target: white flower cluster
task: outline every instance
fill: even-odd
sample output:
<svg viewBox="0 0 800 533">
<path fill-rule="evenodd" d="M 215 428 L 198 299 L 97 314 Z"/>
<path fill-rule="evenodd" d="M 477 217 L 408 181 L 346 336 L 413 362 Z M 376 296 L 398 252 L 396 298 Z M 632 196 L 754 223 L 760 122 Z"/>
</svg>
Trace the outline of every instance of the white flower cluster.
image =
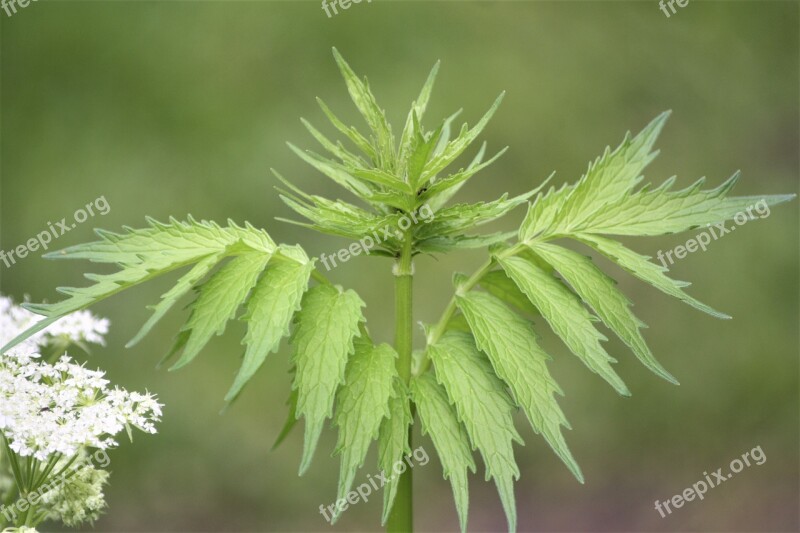
<svg viewBox="0 0 800 533">
<path fill-rule="evenodd" d="M 97 319 L 88 314 L 68 317 L 47 329 L 33 341 L 0 356 L 0 431 L 12 451 L 23 457 L 32 456 L 41 462 L 56 454 L 71 457 L 86 447 L 104 449 L 117 445 L 113 437 L 123 430 L 135 427 L 147 433 L 156 433 L 155 424 L 161 418 L 161 406 L 153 395 L 126 391 L 117 387 L 110 389 L 103 372 L 90 370 L 76 364 L 67 356 L 63 356 L 54 364 L 41 361 L 37 348 L 45 347 L 57 336 L 67 336 L 74 341 L 101 342 L 101 335 L 108 327 L 107 321 Z M 6 342 L 29 324 L 29 317 L 7 299 L 0 297 L 0 323 L 0 343 Z"/>
<path fill-rule="evenodd" d="M 11 354 L 23 354 L 38 353 L 39 349 L 60 340 L 67 340 L 76 343 L 85 342 L 104 345 L 104 335 L 108 333 L 109 320 L 96 317 L 87 311 L 78 311 L 62 318 L 13 349 Z M 43 318 L 15 304 L 10 298 L 0 295 L 0 346 L 5 345 L 20 333 Z"/>
</svg>

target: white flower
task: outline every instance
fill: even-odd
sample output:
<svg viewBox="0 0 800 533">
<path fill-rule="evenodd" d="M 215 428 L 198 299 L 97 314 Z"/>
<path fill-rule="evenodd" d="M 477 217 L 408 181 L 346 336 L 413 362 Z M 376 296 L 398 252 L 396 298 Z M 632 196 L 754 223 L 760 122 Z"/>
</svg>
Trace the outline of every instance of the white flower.
<svg viewBox="0 0 800 533">
<path fill-rule="evenodd" d="M 85 342 L 104 345 L 104 336 L 109 330 L 109 320 L 99 318 L 86 311 L 78 311 L 60 319 L 13 349 L 10 353 L 19 354 L 38 353 L 41 348 L 59 341 L 69 341 L 73 343 Z M 10 298 L 0 295 L 0 346 L 5 345 L 20 333 L 40 321 L 43 317 L 14 304 Z"/>
<path fill-rule="evenodd" d="M 111 389 L 103 372 L 91 370 L 74 363 L 66 354 L 53 364 L 41 361 L 39 350 L 56 339 L 67 338 L 73 341 L 103 342 L 102 335 L 107 331 L 108 323 L 87 313 L 78 313 L 66 317 L 47 328 L 31 341 L 27 341 L 8 353 L 0 356 L 0 431 L 10 449 L 19 456 L 32 456 L 41 462 L 56 454 L 71 457 L 85 447 L 104 449 L 118 445 L 114 437 L 122 431 L 134 427 L 148 433 L 156 433 L 155 424 L 161 418 L 161 406 L 152 394 L 131 393 L 117 387 Z M 0 343 L 4 344 L 33 323 L 36 316 L 14 305 L 8 298 L 0 297 Z"/>
</svg>

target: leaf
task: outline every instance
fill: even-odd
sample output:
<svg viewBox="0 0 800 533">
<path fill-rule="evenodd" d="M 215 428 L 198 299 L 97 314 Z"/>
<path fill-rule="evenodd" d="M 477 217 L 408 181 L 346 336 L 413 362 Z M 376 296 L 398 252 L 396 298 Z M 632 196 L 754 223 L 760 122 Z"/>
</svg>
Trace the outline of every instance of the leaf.
<svg viewBox="0 0 800 533">
<path fill-rule="evenodd" d="M 357 179 L 348 172 L 347 168 L 335 162 L 309 151 L 303 151 L 290 143 L 286 143 L 289 147 L 297 156 L 323 174 L 331 179 L 336 183 L 360 198 L 367 198 L 372 192 L 371 188 Z"/>
<path fill-rule="evenodd" d="M 319 98 L 317 98 L 318 105 L 334 127 L 351 140 L 356 147 L 357 147 L 374 162 L 378 160 L 374 149 L 366 138 L 361 135 L 356 128 L 347 126 L 338 119 L 324 102 Z"/>
<path fill-rule="evenodd" d="M 628 345 L 643 364 L 657 375 L 677 385 L 678 381 L 655 360 L 639 329 L 646 326 L 630 310 L 630 302 L 624 294 L 616 288 L 616 282 L 597 268 L 589 258 L 565 248 L 545 243 L 537 243 L 532 248 L 534 252 L 554 267 L 584 301 L 591 306 L 604 323 Z"/>
<path fill-rule="evenodd" d="M 480 280 L 480 286 L 495 297 L 508 304 L 514 307 L 518 310 L 529 315 L 538 315 L 538 311 L 533 305 L 527 297 L 505 273 L 501 270 L 495 270 L 484 275 Z"/>
<path fill-rule="evenodd" d="M 407 162 L 407 179 L 412 189 L 416 191 L 422 183 L 421 176 L 441 136 L 444 125 L 444 123 L 435 131 L 426 138 L 422 135 L 421 128 L 417 121 L 416 114 L 414 117 L 415 131 L 418 133 L 413 137 Z"/>
<path fill-rule="evenodd" d="M 512 210 L 527 201 L 532 193 L 526 193 L 509 199 L 507 194 L 492 202 L 480 202 L 473 204 L 458 204 L 441 210 L 426 224 L 417 227 L 416 237 L 420 239 L 436 238 L 462 231 L 466 228 L 473 228 L 496 220 L 506 215 Z"/>
<path fill-rule="evenodd" d="M 451 484 L 462 533 L 466 531 L 468 518 L 469 499 L 468 484 L 468 471 L 475 472 L 476 468 L 466 431 L 459 421 L 454 408 L 449 402 L 446 391 L 436 381 L 432 374 L 428 372 L 412 380 L 411 387 L 412 396 L 417 408 L 422 425 L 423 434 L 429 434 L 434 444 L 442 464 L 445 479 L 449 479 Z"/>
<path fill-rule="evenodd" d="M 418 201 L 421 204 L 440 195 L 453 188 L 457 190 L 468 180 L 480 171 L 492 164 L 504 154 L 509 148 L 505 147 L 488 161 L 481 163 L 473 164 L 462 170 L 443 179 L 436 181 L 430 185 L 425 193 L 423 193 Z"/>
<path fill-rule="evenodd" d="M 251 253 L 268 257 L 276 251 L 276 245 L 266 233 L 247 224 L 242 228 L 229 221 L 229 227 L 221 227 L 214 222 L 197 221 L 190 216 L 186 223 L 172 218 L 166 225 L 148 217 L 149 227 L 141 229 L 126 228 L 123 234 L 97 230 L 100 240 L 49 253 L 45 257 L 52 259 L 87 259 L 93 262 L 116 264 L 121 270 L 108 275 L 88 274 L 84 276 L 95 284 L 81 288 L 58 288 L 69 297 L 53 304 L 24 304 L 29 311 L 46 316 L 2 348 L 6 351 L 66 315 L 85 308 L 112 295 L 166 273 L 214 257 L 220 260 L 231 255 Z M 205 264 L 178 282 L 179 286 L 165 295 L 164 300 L 156 309 L 156 317 L 145 324 L 144 334 L 183 293 L 193 277 L 202 278 L 207 265 Z"/>
<path fill-rule="evenodd" d="M 701 311 L 718 318 L 728 319 L 732 317 L 714 310 L 683 292 L 682 287 L 687 287 L 689 283 L 671 279 L 664 274 L 667 269 L 649 261 L 649 257 L 638 254 L 625 247 L 621 243 L 607 238 L 594 235 L 578 234 L 574 238 L 592 247 L 635 276 L 667 294 L 677 298 Z"/>
<path fill-rule="evenodd" d="M 394 392 L 389 402 L 389 415 L 381 423 L 378 441 L 379 466 L 388 479 L 383 489 L 384 493 L 382 519 L 382 524 L 385 525 L 393 506 L 399 483 L 399 477 L 392 476 L 393 466 L 398 462 L 402 461 L 405 454 L 410 454 L 409 434 L 412 417 L 408 391 L 402 380 L 396 379 L 394 383 Z"/>
<path fill-rule="evenodd" d="M 341 143 L 334 143 L 317 130 L 313 125 L 306 120 L 301 118 L 301 122 L 316 140 L 330 153 L 340 159 L 342 163 L 348 166 L 353 167 L 363 166 L 365 162 L 359 157 L 351 153 L 342 146 Z"/>
<path fill-rule="evenodd" d="M 271 449 L 272 452 L 281 445 L 291 432 L 295 426 L 298 420 L 296 413 L 298 394 L 297 390 L 292 390 L 286 403 L 289 409 L 288 410 L 287 418 L 282 428 Z"/>
<path fill-rule="evenodd" d="M 278 350 L 282 338 L 289 335 L 289 328 L 293 316 L 300 308 L 301 300 L 307 289 L 310 276 L 314 266 L 298 247 L 297 250 L 301 261 L 280 261 L 272 265 L 261 278 L 255 287 L 247 304 L 247 313 L 241 318 L 249 326 L 243 342 L 247 346 L 243 362 L 235 381 L 226 397 L 226 401 L 230 402 L 239 394 L 244 386 L 255 374 L 269 354 Z"/>
<path fill-rule="evenodd" d="M 482 248 L 505 242 L 514 237 L 517 232 L 500 232 L 496 233 L 481 235 L 469 235 L 461 234 L 438 237 L 434 237 L 419 241 L 415 247 L 415 251 L 421 253 L 445 253 L 456 250 Z"/>
<path fill-rule="evenodd" d="M 392 134 L 384 112 L 378 105 L 366 82 L 360 80 L 337 50 L 333 47 L 333 54 L 343 76 L 352 100 L 376 137 L 379 159 L 378 164 L 380 168 L 387 169 L 387 165 L 393 160 L 394 152 L 394 143 Z"/>
<path fill-rule="evenodd" d="M 560 225 L 565 228 L 571 228 L 581 223 L 587 217 L 628 194 L 642 179 L 641 172 L 659 153 L 652 151 L 653 146 L 670 114 L 668 111 L 661 114 L 648 124 L 639 134 L 632 138 L 627 134 L 619 147 L 612 152 L 607 147 L 604 154 L 592 163 L 584 175 L 575 185 L 571 193 L 565 202 L 559 218 L 563 221 Z"/>
<path fill-rule="evenodd" d="M 750 196 L 726 198 L 727 194 L 739 179 L 738 172 L 723 184 L 713 190 L 700 190 L 705 181 L 701 179 L 685 189 L 673 191 L 674 178 L 669 179 L 656 189 L 650 190 L 646 187 L 635 193 L 625 197 L 588 217 L 584 224 L 575 229 L 582 232 L 621 235 L 649 236 L 680 232 L 721 222 L 734 218 L 737 214 L 752 210 L 758 203 L 774 205 L 791 200 L 795 195 Z"/>
<path fill-rule="evenodd" d="M 296 370 L 293 388 L 298 390 L 297 413 L 306 419 L 304 450 L 300 468 L 301 476 L 309 467 L 323 427 L 324 420 L 332 416 L 335 396 L 339 386 L 344 383 L 348 358 L 354 351 L 354 338 L 359 335 L 359 324 L 364 321 L 361 308 L 365 305 L 355 292 L 328 285 L 317 285 L 308 291 L 303 298 L 300 311 L 295 318 L 296 326 L 291 341 L 294 348 L 293 360 Z"/>
<path fill-rule="evenodd" d="M 176 370 L 191 362 L 214 335 L 221 335 L 241 304 L 245 300 L 269 261 L 269 256 L 254 252 L 236 257 L 225 265 L 198 289 L 198 297 L 192 306 L 192 312 L 182 330 L 190 332 L 181 356 L 170 370 Z"/>
<path fill-rule="evenodd" d="M 516 511 L 514 497 L 513 481 L 519 478 L 519 471 L 514 458 L 512 442 L 524 443 L 514 427 L 512 416 L 513 405 L 501 381 L 493 372 L 490 364 L 475 346 L 470 335 L 455 331 L 448 331 L 435 344 L 428 346 L 428 352 L 433 362 L 438 382 L 443 385 L 469 435 L 473 448 L 479 450 L 486 466 L 486 480 L 494 478 L 508 522 L 510 532 L 516 530 Z"/>
<path fill-rule="evenodd" d="M 616 361 L 606 353 L 600 342 L 608 339 L 593 326 L 591 316 L 574 294 L 555 278 L 534 264 L 519 257 L 512 257 L 497 260 L 508 275 L 527 296 L 547 321 L 553 330 L 579 359 L 591 370 L 599 375 L 615 388 L 618 393 L 626 396 L 630 394 L 626 386 L 609 364 Z"/>
<path fill-rule="evenodd" d="M 570 427 L 554 396 L 563 393 L 549 372 L 546 363 L 550 358 L 538 344 L 534 333 L 527 321 L 512 311 L 499 299 L 489 294 L 471 291 L 457 298 L 457 304 L 467 319 L 479 349 L 487 354 L 497 375 L 508 385 L 516 401 L 522 408 L 536 433 L 541 435 L 579 481 L 583 484 L 583 476 L 561 433 L 561 426 Z"/>
<path fill-rule="evenodd" d="M 355 353 L 348 362 L 345 383 L 337 397 L 336 425 L 339 429 L 339 437 L 335 453 L 341 455 L 341 465 L 337 501 L 346 498 L 352 486 L 357 469 L 363 465 L 370 443 L 378 437 L 381 423 L 390 413 L 390 400 L 395 391 L 394 384 L 398 376 L 394 365 L 397 354 L 393 348 L 387 344 L 375 346 L 366 338 L 357 340 Z M 338 508 L 332 519 L 333 524 L 340 515 Z"/>
<path fill-rule="evenodd" d="M 426 166 L 421 178 L 421 183 L 424 183 L 432 179 L 442 170 L 450 164 L 475 140 L 485 127 L 501 103 L 505 93 L 501 93 L 489 110 L 471 130 L 464 124 L 458 137 L 446 144 L 440 152 L 436 154 Z"/>
<path fill-rule="evenodd" d="M 429 74 L 418 98 L 412 105 L 412 107 L 408 114 L 406 121 L 400 140 L 400 151 L 398 159 L 402 162 L 408 160 L 408 152 L 413 139 L 421 130 L 419 123 L 423 117 L 426 110 L 440 65 L 438 60 Z M 418 123 L 415 124 L 415 118 Z"/>
<path fill-rule="evenodd" d="M 180 278 L 176 285 L 163 295 L 161 301 L 156 305 L 150 307 L 155 311 L 133 339 L 125 345 L 129 348 L 140 342 L 142 338 L 147 335 L 152 328 L 172 307 L 175 303 L 191 289 L 194 285 L 202 280 L 207 274 L 221 259 L 221 254 L 216 254 L 205 257 L 201 260 L 186 274 Z"/>
</svg>

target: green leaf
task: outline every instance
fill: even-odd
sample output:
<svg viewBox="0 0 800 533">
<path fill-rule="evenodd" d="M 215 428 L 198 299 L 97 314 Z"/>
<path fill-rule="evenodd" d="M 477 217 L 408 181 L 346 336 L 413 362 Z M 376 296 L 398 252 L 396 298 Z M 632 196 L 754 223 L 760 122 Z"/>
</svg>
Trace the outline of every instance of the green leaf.
<svg viewBox="0 0 800 533">
<path fill-rule="evenodd" d="M 513 424 L 513 405 L 502 382 L 494 373 L 489 362 L 477 349 L 470 335 L 455 331 L 448 331 L 435 344 L 428 346 L 428 352 L 433 363 L 438 381 L 445 389 L 469 435 L 472 445 L 480 451 L 486 466 L 486 480 L 494 478 L 508 522 L 510 532 L 516 530 L 516 514 L 513 481 L 519 478 L 519 471 L 514 458 L 512 442 L 523 443 Z"/>
<path fill-rule="evenodd" d="M 473 228 L 496 220 L 506 215 L 512 210 L 527 201 L 532 193 L 526 193 L 509 199 L 507 194 L 492 202 L 480 202 L 473 204 L 457 204 L 443 209 L 437 212 L 435 217 L 425 224 L 416 227 L 416 235 L 418 239 L 436 238 L 462 231 L 466 228 Z"/>
<path fill-rule="evenodd" d="M 529 315 L 538 315 L 538 311 L 533 305 L 527 297 L 505 273 L 501 270 L 495 270 L 484 275 L 480 280 L 480 286 L 485 290 L 502 301 L 514 307 L 518 310 Z"/>
<path fill-rule="evenodd" d="M 495 101 L 489 110 L 471 130 L 464 124 L 458 137 L 445 145 L 441 151 L 435 155 L 426 166 L 421 178 L 421 182 L 424 183 L 432 179 L 442 170 L 454 161 L 475 140 L 485 127 L 499 106 L 503 98 L 505 93 L 502 93 Z"/>
<path fill-rule="evenodd" d="M 343 164 L 352 167 L 359 167 L 364 165 L 365 163 L 361 158 L 351 153 L 342 146 L 341 143 L 334 143 L 326 137 L 311 124 L 306 120 L 301 118 L 301 122 L 316 140 L 330 153 L 340 159 Z"/>
<path fill-rule="evenodd" d="M 429 238 L 419 241 L 415 246 L 415 252 L 422 253 L 445 253 L 456 250 L 483 248 L 500 243 L 504 243 L 515 236 L 516 232 L 499 232 L 495 233 L 482 235 L 469 235 L 461 234 Z"/>
<path fill-rule="evenodd" d="M 378 441 L 379 466 L 388 479 L 383 489 L 384 493 L 382 519 L 382 524 L 386 523 L 393 506 L 399 483 L 399 477 L 393 476 L 393 466 L 398 462 L 402 461 L 405 454 L 410 454 L 411 450 L 409 446 L 409 434 L 412 417 L 408 391 L 402 380 L 396 379 L 394 385 L 394 392 L 392 397 L 389 401 L 389 415 L 381 423 Z"/>
<path fill-rule="evenodd" d="M 380 168 L 387 169 L 386 165 L 393 160 L 394 152 L 394 143 L 391 129 L 386 119 L 384 111 L 379 107 L 366 81 L 360 80 L 337 50 L 333 47 L 333 54 L 343 76 L 352 100 L 367 123 L 375 136 L 377 143 Z"/>
<path fill-rule="evenodd" d="M 356 128 L 347 126 L 338 119 L 324 102 L 318 97 L 317 102 L 324 113 L 334 127 L 351 140 L 356 147 L 357 147 L 374 162 L 378 160 L 374 149 L 367 139 L 360 134 Z"/>
<path fill-rule="evenodd" d="M 409 151 L 412 141 L 421 130 L 419 123 L 423 117 L 426 110 L 440 65 L 440 62 L 437 61 L 430 73 L 417 99 L 412 105 L 412 107 L 408 114 L 404 128 L 401 136 L 400 145 L 399 162 L 407 161 Z"/>
<path fill-rule="evenodd" d="M 19 335 L 2 349 L 7 350 L 66 315 L 85 308 L 112 295 L 166 273 L 198 262 L 203 263 L 178 282 L 178 286 L 166 294 L 151 318 L 137 337 L 141 338 L 187 289 L 195 278 L 201 279 L 208 270 L 212 257 L 221 260 L 227 256 L 250 253 L 268 258 L 276 249 L 276 245 L 266 233 L 247 224 L 243 229 L 229 220 L 229 227 L 221 227 L 214 222 L 198 221 L 190 217 L 186 223 L 172 219 L 166 225 L 148 217 L 149 227 L 142 229 L 127 228 L 123 234 L 97 230 L 100 240 L 49 253 L 45 257 L 52 259 L 87 259 L 93 262 L 116 264 L 121 270 L 108 275 L 88 274 L 84 276 L 95 284 L 81 288 L 58 288 L 69 297 L 53 304 L 25 304 L 26 309 L 46 317 Z"/>
<path fill-rule="evenodd" d="M 222 258 L 222 253 L 208 256 L 200 260 L 188 273 L 181 277 L 175 286 L 162 296 L 162 300 L 157 305 L 149 307 L 155 311 L 133 339 L 126 344 L 126 348 L 130 348 L 139 342 L 147 335 L 154 325 L 171 309 L 173 305 L 193 287 L 203 279 L 208 273 Z"/>
<path fill-rule="evenodd" d="M 561 426 L 570 427 L 554 396 L 563 393 L 549 372 L 546 364 L 549 357 L 539 345 L 529 323 L 511 310 L 499 299 L 489 294 L 471 291 L 457 298 L 457 304 L 467 319 L 478 347 L 488 355 L 495 372 L 509 387 L 518 405 L 522 407 L 535 432 L 541 435 L 579 481 L 583 484 L 583 476 L 561 433 Z"/>
<path fill-rule="evenodd" d="M 417 134 L 412 139 L 407 164 L 407 179 L 413 190 L 416 191 L 422 183 L 421 176 L 441 136 L 444 125 L 444 123 L 435 131 L 426 138 L 422 135 L 421 128 L 417 121 L 416 115 L 414 115 L 414 122 Z"/>
<path fill-rule="evenodd" d="M 646 326 L 633 313 L 630 308 L 631 303 L 623 293 L 617 289 L 615 281 L 604 273 L 587 257 L 562 247 L 543 243 L 536 243 L 532 248 L 534 252 L 554 267 L 584 301 L 591 306 L 607 327 L 613 331 L 634 353 L 643 364 L 657 375 L 677 385 L 678 381 L 655 360 L 639 329 Z"/>
<path fill-rule="evenodd" d="M 729 220 L 740 213 L 746 214 L 747 209 L 752 211 L 756 204 L 773 205 L 791 200 L 795 195 L 752 196 L 725 198 L 740 177 L 738 172 L 723 184 L 713 190 L 700 190 L 706 179 L 702 178 L 687 188 L 676 191 L 670 190 L 675 181 L 673 177 L 654 190 L 650 190 L 646 187 L 609 205 L 604 209 L 589 216 L 583 224 L 575 229 L 582 232 L 621 235 L 649 236 L 680 232 Z"/>
<path fill-rule="evenodd" d="M 300 312 L 296 314 L 296 327 L 291 340 L 294 347 L 293 360 L 296 370 L 293 388 L 298 390 L 297 413 L 305 417 L 306 423 L 304 449 L 300 470 L 301 476 L 309 467 L 323 427 L 324 420 L 332 416 L 335 396 L 338 388 L 345 381 L 345 370 L 349 356 L 354 352 L 354 338 L 359 335 L 359 326 L 364 320 L 361 309 L 365 305 L 355 292 L 328 285 L 317 285 L 308 291 L 303 298 Z"/>
<path fill-rule="evenodd" d="M 300 249 L 296 248 L 300 261 L 281 261 L 271 265 L 255 286 L 247 305 L 247 312 L 242 318 L 249 326 L 243 342 L 247 347 L 242 365 L 234 383 L 226 397 L 226 401 L 232 401 L 262 365 L 268 354 L 278 350 L 282 338 L 289 335 L 289 327 L 294 315 L 300 308 L 301 300 L 307 289 L 310 276 L 314 266 Z"/>
<path fill-rule="evenodd" d="M 355 353 L 347 364 L 345 384 L 337 395 L 337 406 L 336 425 L 339 429 L 339 437 L 335 453 L 341 455 L 341 467 L 337 501 L 346 498 L 352 486 L 356 472 L 363 464 L 371 442 L 378 438 L 382 420 L 390 415 L 390 400 L 395 392 L 394 383 L 398 376 L 394 365 L 397 354 L 393 348 L 387 344 L 375 346 L 366 338 L 361 338 L 356 343 Z M 332 524 L 339 518 L 338 508 L 332 519 Z"/>
<path fill-rule="evenodd" d="M 291 432 L 295 426 L 298 420 L 296 412 L 298 397 L 298 390 L 292 390 L 286 403 L 288 410 L 287 418 L 282 428 L 271 449 L 272 452 L 281 445 Z"/>
<path fill-rule="evenodd" d="M 689 283 L 671 279 L 664 274 L 668 269 L 649 261 L 649 257 L 635 253 L 618 242 L 601 236 L 582 234 L 577 234 L 575 238 L 595 249 L 632 274 L 663 292 L 680 300 L 708 314 L 718 318 L 729 319 L 729 315 L 719 312 L 691 297 L 683 291 L 681 287 L 687 287 Z"/>
<path fill-rule="evenodd" d="M 556 333 L 579 359 L 591 370 L 599 375 L 615 388 L 620 395 L 631 395 L 626 386 L 609 364 L 616 361 L 608 355 L 599 342 L 608 339 L 594 327 L 590 314 L 575 295 L 555 278 L 534 264 L 519 257 L 511 257 L 497 260 L 508 275 L 527 296 Z"/>
<path fill-rule="evenodd" d="M 329 178 L 358 197 L 365 198 L 371 194 L 372 189 L 350 174 L 347 168 L 342 165 L 309 151 L 304 151 L 298 148 L 291 143 L 287 143 L 290 149 L 304 161 Z"/>
<path fill-rule="evenodd" d="M 182 330 L 190 332 L 181 356 L 170 370 L 176 370 L 191 362 L 214 335 L 221 335 L 241 304 L 245 300 L 269 261 L 269 256 L 258 253 L 249 253 L 234 258 L 225 265 L 198 289 L 198 296 L 192 307 L 192 312 Z"/>
<path fill-rule="evenodd" d="M 388 172 L 378 169 L 352 169 L 351 171 L 354 176 L 373 183 L 384 186 L 392 190 L 407 194 L 413 193 L 409 185 L 392 174 Z"/>
<path fill-rule="evenodd" d="M 462 170 L 443 179 L 436 181 L 429 186 L 426 192 L 420 195 L 419 203 L 422 204 L 446 192 L 451 189 L 455 189 L 454 193 L 468 180 L 480 171 L 492 164 L 504 154 L 509 148 L 505 147 L 488 161 L 481 163 L 469 165 L 467 168 Z"/>
<path fill-rule="evenodd" d="M 651 150 L 671 112 L 664 112 L 648 124 L 639 134 L 632 138 L 627 134 L 619 147 L 612 152 L 607 147 L 604 154 L 592 163 L 586 173 L 575 185 L 571 193 L 564 203 L 560 217 L 563 227 L 568 228 L 578 225 L 589 216 L 628 194 L 642 179 L 642 171 L 659 154 Z"/>
<path fill-rule="evenodd" d="M 423 434 L 429 434 L 436 449 L 442 465 L 445 479 L 449 479 L 451 484 L 462 533 L 466 531 L 468 518 L 469 499 L 468 484 L 468 471 L 475 472 L 476 467 L 470 446 L 469 438 L 458 418 L 454 408 L 449 402 L 446 391 L 436 381 L 432 374 L 429 372 L 414 379 L 411 384 L 411 391 L 422 425 Z"/>
</svg>

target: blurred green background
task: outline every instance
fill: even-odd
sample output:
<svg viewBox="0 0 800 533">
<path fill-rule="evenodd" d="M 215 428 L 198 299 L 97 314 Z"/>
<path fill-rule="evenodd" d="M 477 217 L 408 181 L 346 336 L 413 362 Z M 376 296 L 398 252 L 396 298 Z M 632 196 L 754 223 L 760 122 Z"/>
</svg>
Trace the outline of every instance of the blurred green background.
<svg viewBox="0 0 800 533">
<path fill-rule="evenodd" d="M 798 192 L 798 164 L 798 4 L 789 2 L 693 2 L 668 19 L 655 2 L 394 2 L 374 0 L 327 18 L 317 2 L 36 2 L 10 18 L 0 12 L 2 96 L 0 249 L 11 249 L 101 195 L 111 204 L 111 213 L 91 219 L 56 241 L 59 247 L 92 239 L 92 227 L 142 226 L 145 215 L 233 219 L 266 228 L 277 241 L 303 244 L 310 254 L 336 251 L 347 243 L 274 221 L 292 214 L 275 196 L 272 166 L 312 193 L 347 196 L 296 158 L 283 142 L 317 148 L 298 120 L 302 116 L 333 135 L 314 99 L 317 95 L 351 123 L 360 125 L 330 54 L 336 45 L 359 74 L 366 74 L 397 130 L 433 62 L 443 60 L 427 124 L 463 106 L 462 118 L 473 124 L 502 89 L 508 96 L 484 135 L 491 149 L 512 148 L 502 159 L 464 188 L 458 199 L 471 201 L 527 191 L 556 169 L 556 184 L 577 179 L 592 159 L 667 108 L 674 112 L 659 142 L 662 153 L 645 174 L 656 183 L 676 174 L 682 186 L 705 174 L 714 186 L 741 168 L 737 194 Z M 677 388 L 648 373 L 616 338 L 607 344 L 634 396 L 621 399 L 540 326 L 555 375 L 567 393 L 561 404 L 574 429 L 566 437 L 588 480 L 581 487 L 525 423 L 519 427 L 528 445 L 516 449 L 523 476 L 517 486 L 520 531 L 798 530 L 798 201 L 793 202 L 675 264 L 671 275 L 694 282 L 690 294 L 735 317 L 732 321 L 714 320 L 603 263 L 635 302 L 637 314 L 651 327 L 644 333 L 658 359 L 683 383 Z M 154 369 L 184 317 L 175 312 L 135 349 L 122 348 L 149 314 L 145 309 L 175 280 L 172 276 L 124 293 L 93 309 L 113 322 L 108 344 L 88 358 L 124 387 L 156 391 L 167 408 L 158 436 L 140 436 L 113 452 L 108 514 L 95 526 L 98 531 L 371 531 L 379 529 L 380 498 L 350 508 L 334 528 L 325 523 L 317 508 L 333 501 L 339 460 L 327 458 L 336 440 L 329 431 L 307 476 L 297 478 L 302 435 L 297 430 L 277 452 L 269 451 L 286 415 L 288 351 L 272 356 L 237 404 L 226 415 L 218 415 L 242 351 L 239 324 L 214 341 L 192 365 L 176 374 Z M 391 340 L 392 323 L 390 262 L 362 256 L 329 273 L 336 282 L 355 289 L 366 299 L 370 327 L 377 340 Z M 89 264 L 46 262 L 36 253 L 8 269 L 0 264 L 1 292 L 36 300 L 56 298 L 55 286 L 80 284 Z M 414 309 L 420 321 L 436 321 L 449 297 L 452 270 L 471 271 L 485 256 L 478 252 L 418 259 Z M 453 531 L 458 526 L 449 487 L 436 460 L 415 469 L 417 526 L 420 531 Z M 664 519 L 653 508 L 654 499 L 665 500 L 758 445 L 768 458 Z M 483 482 L 482 465 L 472 479 L 470 524 L 473 531 L 500 531 L 506 527 L 493 485 Z M 691 234 L 627 242 L 639 252 L 652 254 L 685 242 Z M 523 217 L 522 208 L 499 227 L 511 230 Z M 357 479 L 376 473 L 374 452 Z M 433 455 L 429 439 L 415 437 Z"/>
</svg>

